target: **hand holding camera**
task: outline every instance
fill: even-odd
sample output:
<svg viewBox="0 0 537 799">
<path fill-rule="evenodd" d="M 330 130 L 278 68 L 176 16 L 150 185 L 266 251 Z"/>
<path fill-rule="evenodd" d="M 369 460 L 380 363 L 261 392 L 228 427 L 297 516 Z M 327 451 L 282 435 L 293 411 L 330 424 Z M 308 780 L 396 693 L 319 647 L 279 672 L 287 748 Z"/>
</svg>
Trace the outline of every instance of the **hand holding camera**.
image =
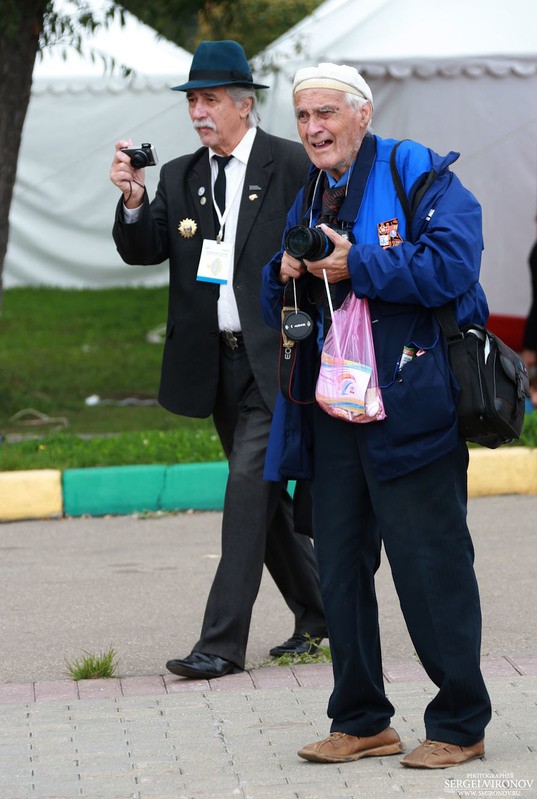
<svg viewBox="0 0 537 799">
<path fill-rule="evenodd" d="M 288 231 L 285 237 L 284 244 L 286 252 L 294 258 L 305 262 L 306 270 L 317 277 L 322 278 L 325 271 L 329 283 L 335 283 L 348 278 L 349 274 L 347 263 L 347 254 L 353 243 L 352 232 L 334 225 L 325 223 L 311 228 L 306 226 L 295 226 Z"/>
<path fill-rule="evenodd" d="M 110 179 L 124 195 L 124 202 L 127 208 L 135 208 L 141 205 L 144 192 L 145 179 L 143 169 L 147 166 L 154 166 L 158 161 L 155 149 L 150 143 L 144 143 L 139 147 L 132 147 L 132 141 L 120 141 L 116 143 L 116 154 L 111 167 Z"/>
<path fill-rule="evenodd" d="M 320 226 L 310 227 L 300 225 L 292 227 L 286 234 L 284 243 L 286 251 L 294 257 L 300 260 L 318 261 L 323 259 L 332 253 L 334 249 L 334 244 Z M 348 237 L 348 234 L 343 230 L 331 225 L 326 225 L 341 235 Z"/>
<path fill-rule="evenodd" d="M 127 154 L 130 158 L 131 165 L 135 170 L 149 166 L 153 166 L 158 163 L 158 159 L 155 148 L 149 143 L 142 143 L 139 148 L 125 147 L 121 148 L 121 151 Z"/>
</svg>

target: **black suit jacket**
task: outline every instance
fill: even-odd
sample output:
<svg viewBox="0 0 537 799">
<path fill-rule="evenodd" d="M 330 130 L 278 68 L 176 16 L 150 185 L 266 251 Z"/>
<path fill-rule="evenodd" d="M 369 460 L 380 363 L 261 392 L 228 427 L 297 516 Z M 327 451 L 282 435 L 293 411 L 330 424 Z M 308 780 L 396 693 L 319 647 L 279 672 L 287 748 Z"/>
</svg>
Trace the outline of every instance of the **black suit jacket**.
<svg viewBox="0 0 537 799">
<path fill-rule="evenodd" d="M 170 273 L 167 329 L 163 357 L 159 401 L 167 410 L 186 416 L 205 417 L 211 414 L 215 404 L 218 381 L 220 343 L 217 314 L 219 285 L 196 281 L 203 238 L 214 239 L 216 234 L 212 210 L 210 168 L 207 148 L 203 147 L 193 154 L 180 157 L 165 164 L 162 168 L 155 198 L 151 204 L 145 195 L 139 220 L 133 224 L 124 224 L 121 199 L 118 205 L 113 233 L 120 256 L 129 264 L 157 264 L 169 258 Z M 235 244 L 233 282 L 245 345 L 255 380 L 268 408 L 273 408 L 277 391 L 277 370 L 280 334 L 263 323 L 260 310 L 261 275 L 263 267 L 280 248 L 288 210 L 306 179 L 310 164 L 301 145 L 267 134 L 258 128 L 246 171 Z M 179 222 L 189 218 L 196 222 L 197 230 L 192 238 L 184 238 L 178 231 Z"/>
</svg>

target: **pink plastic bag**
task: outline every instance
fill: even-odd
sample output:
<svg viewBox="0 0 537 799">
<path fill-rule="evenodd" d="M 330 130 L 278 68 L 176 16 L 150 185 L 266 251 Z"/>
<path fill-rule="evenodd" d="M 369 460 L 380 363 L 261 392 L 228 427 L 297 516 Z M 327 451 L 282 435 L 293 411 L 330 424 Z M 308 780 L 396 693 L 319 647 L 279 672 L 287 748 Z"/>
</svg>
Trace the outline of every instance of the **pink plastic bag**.
<svg viewBox="0 0 537 799">
<path fill-rule="evenodd" d="M 326 337 L 321 356 L 321 366 L 316 387 L 316 401 L 328 414 L 351 422 L 362 423 L 384 419 L 386 415 L 379 386 L 369 310 L 367 300 L 357 298 L 352 291 L 339 309 L 332 313 L 332 325 Z"/>
</svg>

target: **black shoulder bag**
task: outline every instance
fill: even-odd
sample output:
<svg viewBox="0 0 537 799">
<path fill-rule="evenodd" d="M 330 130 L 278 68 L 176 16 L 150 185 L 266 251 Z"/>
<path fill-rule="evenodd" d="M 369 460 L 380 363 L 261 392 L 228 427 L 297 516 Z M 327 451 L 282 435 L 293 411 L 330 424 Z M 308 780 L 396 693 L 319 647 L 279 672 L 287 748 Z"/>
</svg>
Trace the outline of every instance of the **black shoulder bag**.
<svg viewBox="0 0 537 799">
<path fill-rule="evenodd" d="M 460 387 L 460 393 L 457 406 L 459 434 L 468 441 L 493 449 L 520 438 L 524 421 L 526 397 L 529 393 L 529 382 L 527 370 L 519 355 L 494 334 L 481 325 L 472 325 L 461 330 L 456 321 L 453 302 L 433 310 L 445 336 L 451 368 Z M 392 179 L 407 220 L 407 234 L 410 230 L 413 216 L 426 188 L 434 181 L 435 173 L 429 173 L 422 188 L 416 192 L 411 208 L 396 166 L 395 155 L 400 142 L 392 150 L 390 161 Z"/>
</svg>

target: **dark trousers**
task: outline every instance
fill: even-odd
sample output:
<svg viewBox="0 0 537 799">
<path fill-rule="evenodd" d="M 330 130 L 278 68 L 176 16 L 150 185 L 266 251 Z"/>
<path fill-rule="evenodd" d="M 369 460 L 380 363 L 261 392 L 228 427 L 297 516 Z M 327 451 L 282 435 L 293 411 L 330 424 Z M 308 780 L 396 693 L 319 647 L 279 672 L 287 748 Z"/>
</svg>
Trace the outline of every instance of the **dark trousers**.
<svg viewBox="0 0 537 799">
<path fill-rule="evenodd" d="M 282 485 L 262 480 L 267 442 L 272 418 L 256 386 L 244 346 L 234 350 L 221 346 L 220 383 L 214 418 L 215 425 L 229 462 L 229 471 L 223 511 L 221 558 L 208 598 L 200 638 L 193 650 L 220 656 L 243 668 L 253 605 L 257 596 L 265 563 L 275 583 L 294 616 L 294 632 L 325 636 L 326 628 L 313 547 L 310 539 L 293 531 L 291 499 Z"/>
<path fill-rule="evenodd" d="M 406 625 L 422 665 L 439 690 L 425 711 L 426 738 L 467 746 L 481 739 L 492 712 L 480 668 L 481 618 L 479 594 L 473 566 L 474 551 L 466 521 L 468 451 L 463 440 L 457 450 L 412 473 L 389 481 L 378 481 L 365 445 L 364 426 L 335 419 L 316 407 L 315 420 L 314 536 L 333 661 L 335 686 L 329 702 L 328 715 L 333 719 L 332 730 L 360 736 L 375 735 L 389 725 L 394 709 L 384 692 L 377 604 L 374 579 L 384 544 Z"/>
</svg>

